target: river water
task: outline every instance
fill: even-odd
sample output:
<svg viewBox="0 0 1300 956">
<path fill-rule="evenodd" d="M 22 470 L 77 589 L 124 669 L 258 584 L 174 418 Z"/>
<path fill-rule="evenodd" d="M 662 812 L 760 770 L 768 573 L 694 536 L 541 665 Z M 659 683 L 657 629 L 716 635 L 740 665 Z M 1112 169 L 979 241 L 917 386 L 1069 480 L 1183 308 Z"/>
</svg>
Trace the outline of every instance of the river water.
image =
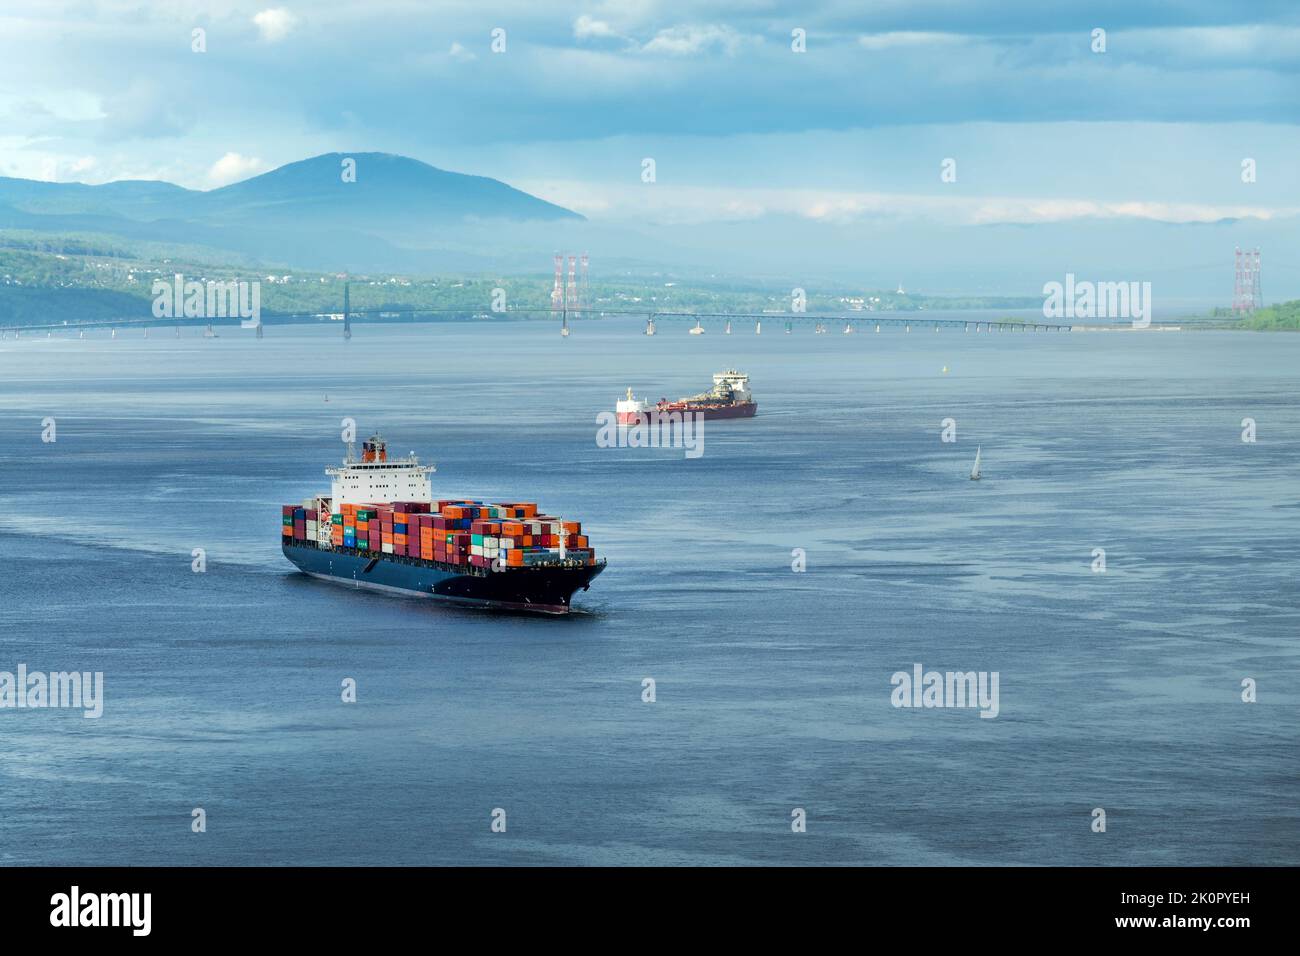
<svg viewBox="0 0 1300 956">
<path fill-rule="evenodd" d="M 0 862 L 11 864 L 763 864 L 1292 864 L 1300 862 L 1297 523 L 1300 518 L 1300 336 L 1232 333 L 963 333 L 957 329 L 780 335 L 777 325 L 692 336 L 668 322 L 650 339 L 637 321 L 579 322 L 567 340 L 549 322 L 363 326 L 345 344 L 337 327 L 269 327 L 263 341 L 231 328 L 214 340 L 162 330 L 0 342 L 0 670 L 103 672 L 103 716 L 67 709 L 0 709 Z M 436 463 L 435 495 L 530 501 L 583 524 L 609 567 L 563 620 L 462 610 L 346 589 L 303 577 L 279 554 L 279 506 L 325 489 L 345 416 Z M 598 447 L 596 418 L 630 387 L 652 399 L 702 391 L 728 365 L 751 374 L 758 417 L 706 425 L 704 451 Z M 893 707 L 891 675 L 930 670 L 998 673 L 998 710 Z M 357 703 L 341 701 L 344 679 L 356 680 Z M 977 444 L 984 480 L 967 480 Z M 192 571 L 194 548 L 205 549 L 207 571 Z"/>
</svg>

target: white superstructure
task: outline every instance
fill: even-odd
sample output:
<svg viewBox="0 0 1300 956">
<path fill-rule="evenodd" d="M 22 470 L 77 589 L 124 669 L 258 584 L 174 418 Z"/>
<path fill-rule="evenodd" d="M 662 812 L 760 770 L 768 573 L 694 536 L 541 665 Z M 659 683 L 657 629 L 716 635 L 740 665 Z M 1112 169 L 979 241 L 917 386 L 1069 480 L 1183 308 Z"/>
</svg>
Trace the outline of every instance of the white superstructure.
<svg viewBox="0 0 1300 956">
<path fill-rule="evenodd" d="M 734 402 L 747 402 L 752 400 L 752 396 L 748 386 L 750 376 L 732 369 L 723 372 L 713 374 L 714 394 L 721 396 L 729 390 Z"/>
<path fill-rule="evenodd" d="M 437 468 L 432 465 L 421 465 L 415 455 L 398 459 L 388 459 L 386 444 L 380 436 L 375 435 L 363 443 L 363 456 L 358 462 L 351 444 L 342 467 L 328 468 L 324 471 L 332 480 L 332 507 L 336 511 L 344 504 L 386 503 L 395 501 L 414 502 L 433 502 L 430 475 Z"/>
<path fill-rule="evenodd" d="M 635 398 L 632 389 L 628 387 L 626 399 L 621 399 L 616 402 L 616 419 L 618 425 L 632 425 L 640 423 L 648 407 L 647 402 Z"/>
</svg>

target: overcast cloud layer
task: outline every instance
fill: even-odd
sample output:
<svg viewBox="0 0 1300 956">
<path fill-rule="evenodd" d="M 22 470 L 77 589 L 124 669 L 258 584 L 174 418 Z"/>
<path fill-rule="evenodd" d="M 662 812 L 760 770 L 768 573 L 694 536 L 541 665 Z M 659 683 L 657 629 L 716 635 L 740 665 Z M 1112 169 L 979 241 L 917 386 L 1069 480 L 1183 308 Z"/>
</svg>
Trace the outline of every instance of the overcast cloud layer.
<svg viewBox="0 0 1300 956">
<path fill-rule="evenodd" d="M 979 3 L 927 2 L 842 3 L 722 2 L 531 3 L 303 2 L 54 2 L 5 3 L 0 21 L 0 174 L 54 180 L 162 179 L 207 189 L 321 152 L 377 150 L 407 154 L 445 168 L 494 176 L 601 221 L 727 222 L 783 215 L 839 223 L 886 218 L 964 224 L 1052 222 L 1087 217 L 1193 222 L 1291 216 L 1299 208 L 1300 11 L 1294 3 L 1070 4 L 1040 0 L 1002 4 L 995 14 Z M 941 162 L 956 159 L 957 182 L 940 182 Z M 655 159 L 657 183 L 641 182 L 642 159 Z M 1240 180 L 1245 157 L 1257 163 L 1257 183 Z M 191 52 L 194 29 L 205 31 L 206 53 Z M 1106 53 L 1093 52 L 1095 28 L 1106 29 Z M 795 29 L 805 31 L 807 53 L 791 51 Z M 490 49 L 495 29 L 504 30 L 505 52 Z"/>
</svg>

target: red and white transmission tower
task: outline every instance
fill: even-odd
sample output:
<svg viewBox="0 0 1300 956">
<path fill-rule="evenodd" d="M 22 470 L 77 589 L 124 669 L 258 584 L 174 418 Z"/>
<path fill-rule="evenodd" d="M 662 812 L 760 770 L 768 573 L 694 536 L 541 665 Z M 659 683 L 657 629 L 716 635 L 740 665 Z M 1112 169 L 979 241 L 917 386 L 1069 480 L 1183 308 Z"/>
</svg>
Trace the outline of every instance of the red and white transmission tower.
<svg viewBox="0 0 1300 956">
<path fill-rule="evenodd" d="M 563 306 L 563 255 L 557 252 L 554 256 L 554 285 L 551 297 L 552 310 L 558 312 L 562 310 Z"/>
<path fill-rule="evenodd" d="M 1237 247 L 1235 254 L 1235 273 L 1233 310 L 1239 313 L 1248 314 L 1263 306 L 1260 282 L 1260 249 L 1244 251 Z"/>
<path fill-rule="evenodd" d="M 590 308 L 589 281 L 589 258 L 588 254 L 584 252 L 580 258 L 580 280 L 579 299 L 581 307 L 584 311 Z"/>
<path fill-rule="evenodd" d="M 578 296 L 576 276 L 577 264 L 577 257 L 573 255 L 569 255 L 569 261 L 568 282 L 566 290 L 565 301 L 565 306 L 568 311 L 577 311 L 578 307 Z"/>
</svg>

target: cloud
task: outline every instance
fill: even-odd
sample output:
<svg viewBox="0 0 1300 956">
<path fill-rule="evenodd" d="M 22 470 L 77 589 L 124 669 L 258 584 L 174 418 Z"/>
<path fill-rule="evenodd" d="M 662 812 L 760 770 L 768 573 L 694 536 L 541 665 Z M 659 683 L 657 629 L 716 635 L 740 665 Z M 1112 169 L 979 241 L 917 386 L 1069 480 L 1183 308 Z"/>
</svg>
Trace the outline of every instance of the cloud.
<svg viewBox="0 0 1300 956">
<path fill-rule="evenodd" d="M 865 49 L 876 51 L 889 49 L 928 46 L 951 45 L 966 42 L 966 38 L 955 34 L 935 32 L 899 31 L 858 36 L 858 44 Z"/>
<path fill-rule="evenodd" d="M 260 158 L 246 157 L 234 152 L 227 152 L 210 167 L 207 176 L 209 183 L 214 186 L 221 186 L 244 179 L 268 169 L 267 165 Z"/>
<path fill-rule="evenodd" d="M 711 25 L 678 25 L 661 30 L 649 41 L 641 47 L 642 52 L 654 54 L 660 53 L 672 56 L 690 56 L 718 49 L 728 56 L 734 55 L 747 38 L 729 26 Z"/>
<path fill-rule="evenodd" d="M 949 225 L 1030 224 L 1059 223 L 1083 220 L 1142 220 L 1171 223 L 1211 223 L 1229 219 L 1269 220 L 1300 215 L 1300 204 L 1283 208 L 1227 203 L 1000 196 L 947 198 L 939 196 L 896 192 L 863 192 L 797 188 L 778 189 L 664 185 L 625 187 L 570 180 L 522 181 L 516 184 L 530 193 L 597 219 L 679 225 L 750 221 L 770 216 L 841 225 L 865 222 L 921 220 Z"/>
<path fill-rule="evenodd" d="M 269 8 L 255 14 L 252 19 L 254 24 L 258 27 L 262 39 L 271 43 L 278 42 L 289 34 L 299 21 L 297 17 L 285 8 Z"/>
<path fill-rule="evenodd" d="M 624 39 L 621 34 L 615 31 L 608 22 L 596 19 L 587 14 L 583 14 L 576 18 L 573 24 L 573 36 L 578 39 L 605 38 L 613 38 Z"/>
<path fill-rule="evenodd" d="M 477 55 L 466 49 L 463 45 L 458 42 L 453 42 L 448 52 L 448 56 L 453 59 L 461 61 L 469 61 L 477 59 Z"/>
</svg>

